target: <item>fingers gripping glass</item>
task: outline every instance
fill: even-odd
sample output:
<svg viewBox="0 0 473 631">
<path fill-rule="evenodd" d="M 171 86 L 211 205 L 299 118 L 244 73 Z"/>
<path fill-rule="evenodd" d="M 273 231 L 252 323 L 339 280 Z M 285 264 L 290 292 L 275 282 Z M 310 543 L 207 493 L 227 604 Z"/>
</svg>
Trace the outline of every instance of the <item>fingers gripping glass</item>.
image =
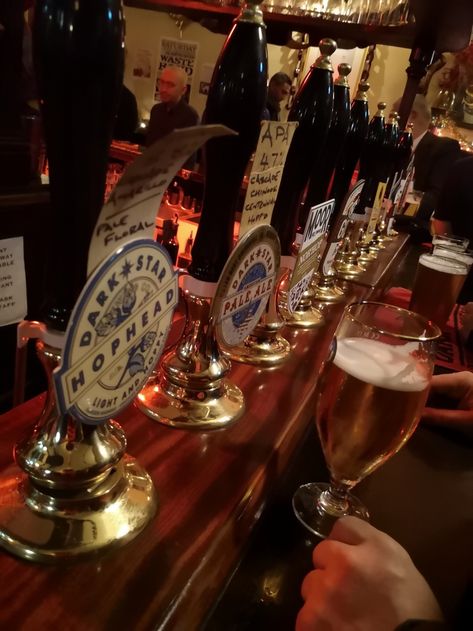
<svg viewBox="0 0 473 631">
<path fill-rule="evenodd" d="M 311 532 L 323 538 L 328 535 L 336 519 L 345 515 L 354 515 L 368 520 L 368 510 L 349 491 L 360 481 L 398 451 L 413 433 L 426 400 L 434 364 L 434 344 L 440 333 L 439 328 L 415 313 L 385 304 L 370 302 L 362 302 L 347 306 L 336 333 L 335 341 L 318 382 L 316 397 L 316 418 L 318 433 L 331 478 L 330 484 L 313 483 L 300 486 L 293 498 L 293 508 L 298 519 Z"/>
</svg>

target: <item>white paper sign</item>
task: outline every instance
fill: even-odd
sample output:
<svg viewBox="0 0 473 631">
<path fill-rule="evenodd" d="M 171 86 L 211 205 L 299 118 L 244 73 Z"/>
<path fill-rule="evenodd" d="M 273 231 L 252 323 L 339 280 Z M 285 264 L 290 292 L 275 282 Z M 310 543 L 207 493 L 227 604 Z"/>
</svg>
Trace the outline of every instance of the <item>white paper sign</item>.
<svg viewBox="0 0 473 631">
<path fill-rule="evenodd" d="M 349 192 L 346 197 L 340 214 L 334 224 L 329 236 L 329 244 L 323 257 L 322 270 L 324 275 L 331 274 L 333 263 L 340 247 L 347 232 L 351 215 L 358 204 L 365 181 L 363 178 L 357 182 Z"/>
<path fill-rule="evenodd" d="M 24 318 L 27 312 L 27 298 L 23 246 L 23 237 L 17 237 L 0 240 L 0 327 L 18 322 Z"/>
<path fill-rule="evenodd" d="M 185 161 L 191 155 L 210 138 L 237 133 L 222 125 L 208 125 L 175 130 L 170 134 L 156 142 L 130 164 L 100 212 L 92 237 L 89 252 L 87 272 L 89 276 L 97 266 L 121 245 L 133 240 L 143 238 L 152 238 L 155 226 L 155 219 L 160 206 L 162 197 L 175 174 Z"/>
<path fill-rule="evenodd" d="M 308 288 L 315 270 L 318 263 L 320 249 L 323 241 L 324 235 L 327 230 L 334 207 L 335 201 L 333 199 L 329 201 L 313 207 L 310 212 L 306 224 L 302 244 L 300 248 L 292 275 L 287 300 L 287 309 L 291 314 L 295 311 L 300 301 L 302 295 Z"/>
<path fill-rule="evenodd" d="M 239 238 L 243 236 L 251 229 L 259 225 L 266 225 L 270 223 L 280 184 L 287 154 L 298 122 L 292 122 L 262 121 L 261 129 L 246 193 L 241 220 Z"/>
</svg>

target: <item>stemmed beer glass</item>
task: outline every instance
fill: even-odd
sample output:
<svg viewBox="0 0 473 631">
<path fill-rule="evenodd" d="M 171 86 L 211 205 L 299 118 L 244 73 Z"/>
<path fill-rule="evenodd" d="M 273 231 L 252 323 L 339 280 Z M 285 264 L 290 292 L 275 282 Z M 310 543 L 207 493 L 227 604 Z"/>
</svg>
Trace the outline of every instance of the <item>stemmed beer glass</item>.
<svg viewBox="0 0 473 631">
<path fill-rule="evenodd" d="M 319 436 L 331 479 L 330 484 L 311 483 L 300 486 L 293 497 L 293 506 L 296 516 L 307 529 L 322 538 L 328 535 L 336 519 L 345 515 L 355 515 L 364 519 L 370 518 L 366 508 L 349 490 L 399 450 L 414 432 L 426 400 L 433 370 L 435 342 L 441 334 L 439 327 L 416 314 L 397 307 L 375 302 L 361 302 L 348 305 L 335 335 L 330 352 L 319 380 L 316 396 L 316 419 Z"/>
</svg>

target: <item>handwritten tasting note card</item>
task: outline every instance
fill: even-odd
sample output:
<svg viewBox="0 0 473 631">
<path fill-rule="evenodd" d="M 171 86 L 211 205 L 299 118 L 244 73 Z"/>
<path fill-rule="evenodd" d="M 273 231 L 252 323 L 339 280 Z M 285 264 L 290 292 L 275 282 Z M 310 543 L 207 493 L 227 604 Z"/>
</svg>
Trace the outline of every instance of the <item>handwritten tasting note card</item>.
<svg viewBox="0 0 473 631">
<path fill-rule="evenodd" d="M 0 240 L 0 327 L 18 322 L 24 318 L 27 312 L 27 302 L 26 283 L 23 248 L 23 237 L 17 237 Z"/>
<path fill-rule="evenodd" d="M 270 223 L 281 180 L 288 151 L 298 122 L 288 122 L 284 123 L 273 121 L 263 121 L 250 175 L 244 203 L 239 236 L 240 238 L 251 229 L 259 225 L 266 225 Z"/>
<path fill-rule="evenodd" d="M 203 125 L 174 131 L 151 146 L 128 167 L 101 211 L 93 233 L 89 250 L 88 265 L 88 277 L 97 266 L 121 246 L 130 241 L 142 238 L 152 238 L 156 216 L 159 210 L 162 197 L 175 174 L 186 160 L 191 155 L 210 138 L 237 133 L 222 125 Z"/>
</svg>

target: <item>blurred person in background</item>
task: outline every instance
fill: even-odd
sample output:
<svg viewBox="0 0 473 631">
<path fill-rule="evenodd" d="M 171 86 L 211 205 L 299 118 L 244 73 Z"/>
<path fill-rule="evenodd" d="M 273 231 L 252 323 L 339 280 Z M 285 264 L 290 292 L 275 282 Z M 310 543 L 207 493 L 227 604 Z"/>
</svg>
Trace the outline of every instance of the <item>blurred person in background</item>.
<svg viewBox="0 0 473 631">
<path fill-rule="evenodd" d="M 398 216 L 396 222 L 396 229 L 403 232 L 410 232 L 416 241 L 431 241 L 429 221 L 433 213 L 438 208 L 439 195 L 446 177 L 451 167 L 462 155 L 459 144 L 455 139 L 437 136 L 429 131 L 431 120 L 431 111 L 424 96 L 417 94 L 408 120 L 413 124 L 414 152 L 414 190 L 424 193 L 415 217 Z M 394 110 L 399 107 L 400 99 L 393 106 Z"/>
<path fill-rule="evenodd" d="M 199 121 L 199 117 L 197 111 L 187 103 L 185 96 L 187 89 L 187 76 L 185 72 L 182 68 L 171 66 L 164 68 L 158 81 L 160 102 L 154 105 L 151 111 L 149 124 L 146 139 L 146 146 L 149 146 L 174 130 L 197 125 Z"/>
<path fill-rule="evenodd" d="M 281 103 L 290 95 L 291 84 L 291 80 L 287 74 L 282 72 L 278 72 L 272 76 L 269 82 L 266 106 L 263 115 L 263 119 L 265 120 L 280 121 Z"/>
<path fill-rule="evenodd" d="M 183 69 L 175 66 L 168 66 L 162 70 L 158 83 L 160 100 L 151 110 L 145 146 L 149 146 L 174 130 L 194 126 L 199 123 L 199 117 L 197 111 L 189 105 L 185 97 L 187 90 L 187 75 Z M 198 156 L 194 154 L 184 163 L 183 168 L 193 171 Z"/>
</svg>

